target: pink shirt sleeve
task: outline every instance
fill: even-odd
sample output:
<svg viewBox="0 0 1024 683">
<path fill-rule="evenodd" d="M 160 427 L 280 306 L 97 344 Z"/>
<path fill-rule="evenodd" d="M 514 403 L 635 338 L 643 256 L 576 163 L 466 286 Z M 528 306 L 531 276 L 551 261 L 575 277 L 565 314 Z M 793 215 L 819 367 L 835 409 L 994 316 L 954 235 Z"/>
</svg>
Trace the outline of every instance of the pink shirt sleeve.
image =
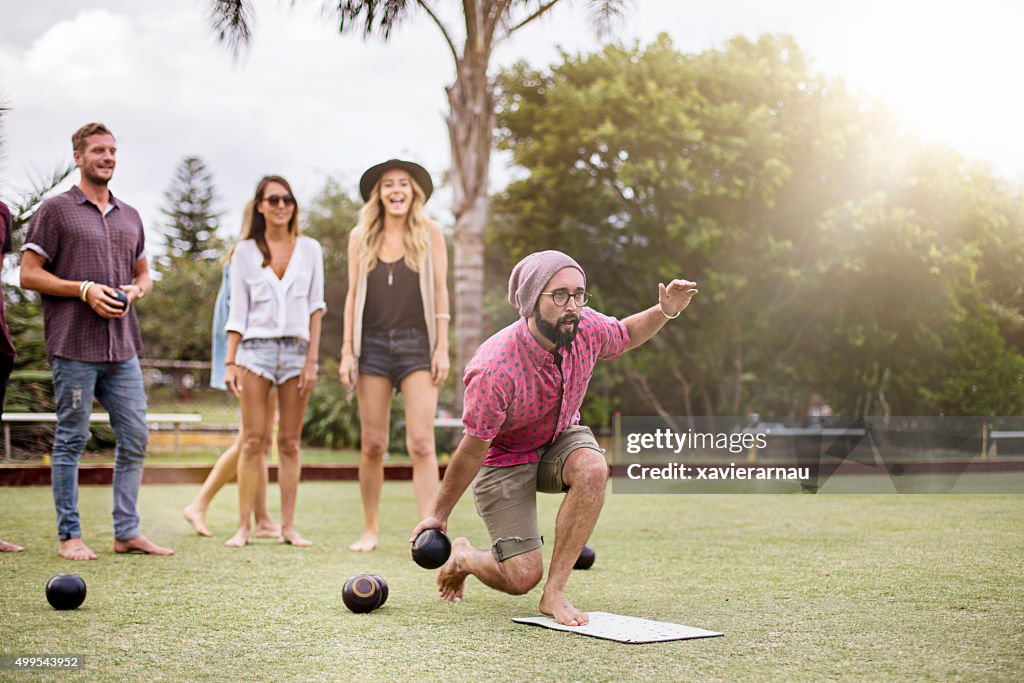
<svg viewBox="0 0 1024 683">
<path fill-rule="evenodd" d="M 466 377 L 466 388 L 464 399 L 463 423 L 466 434 L 487 441 L 493 439 L 499 432 L 505 421 L 508 408 L 513 395 L 512 382 L 501 373 L 484 367 L 470 369 Z"/>
<path fill-rule="evenodd" d="M 613 317 L 592 311 L 592 315 L 587 317 L 593 326 L 594 338 L 597 342 L 597 355 L 599 359 L 608 360 L 616 358 L 622 354 L 630 343 L 629 333 L 624 323 Z"/>
</svg>

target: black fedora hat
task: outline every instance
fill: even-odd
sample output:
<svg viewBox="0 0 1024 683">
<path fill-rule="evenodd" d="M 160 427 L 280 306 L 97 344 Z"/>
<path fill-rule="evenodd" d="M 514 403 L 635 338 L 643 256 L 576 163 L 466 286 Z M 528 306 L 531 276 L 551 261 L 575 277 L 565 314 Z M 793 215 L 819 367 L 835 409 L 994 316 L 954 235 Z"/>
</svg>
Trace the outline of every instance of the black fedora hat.
<svg viewBox="0 0 1024 683">
<path fill-rule="evenodd" d="M 400 169 L 406 171 L 412 177 L 425 193 L 425 198 L 429 199 L 433 191 L 433 184 L 429 173 L 421 166 L 413 162 L 396 159 L 391 159 L 371 167 L 365 171 L 360 180 L 359 186 L 361 195 L 364 201 L 368 201 L 373 188 L 385 172 L 394 169 Z"/>
</svg>

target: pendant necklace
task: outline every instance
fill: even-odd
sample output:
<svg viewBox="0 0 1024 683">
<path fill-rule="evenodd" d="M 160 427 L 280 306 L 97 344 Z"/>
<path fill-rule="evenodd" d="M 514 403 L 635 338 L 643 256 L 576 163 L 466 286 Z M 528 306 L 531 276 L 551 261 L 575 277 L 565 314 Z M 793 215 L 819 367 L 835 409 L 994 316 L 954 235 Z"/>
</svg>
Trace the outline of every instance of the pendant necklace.
<svg viewBox="0 0 1024 683">
<path fill-rule="evenodd" d="M 387 268 L 388 272 L 388 283 L 387 281 L 388 286 L 393 286 L 393 281 L 394 269 L 398 262 L 388 264 L 388 263 L 385 264 Z"/>
</svg>

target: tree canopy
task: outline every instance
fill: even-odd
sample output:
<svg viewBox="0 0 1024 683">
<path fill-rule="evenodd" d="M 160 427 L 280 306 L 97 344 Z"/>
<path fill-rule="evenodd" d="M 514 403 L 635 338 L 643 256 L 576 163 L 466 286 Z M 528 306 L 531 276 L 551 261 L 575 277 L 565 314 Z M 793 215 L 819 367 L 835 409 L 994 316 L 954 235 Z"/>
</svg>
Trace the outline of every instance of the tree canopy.
<svg viewBox="0 0 1024 683">
<path fill-rule="evenodd" d="M 326 313 L 323 317 L 320 350 L 320 357 L 324 359 L 337 359 L 342 345 L 344 304 L 347 293 L 347 247 L 349 233 L 356 224 L 362 202 L 346 193 L 340 181 L 329 177 L 308 207 L 303 207 L 301 222 L 304 233 L 318 240 L 323 247 L 324 255 Z"/>
<path fill-rule="evenodd" d="M 186 256 L 190 258 L 216 259 L 224 244 L 217 235 L 221 213 L 214 207 L 217 200 L 213 176 L 203 160 L 196 156 L 186 156 L 179 163 L 170 187 L 164 193 L 165 204 L 159 210 L 166 220 L 160 229 L 165 239 L 165 256 L 171 258 Z"/>
<path fill-rule="evenodd" d="M 841 83 L 813 74 L 796 42 L 785 36 L 734 39 L 723 49 L 685 55 L 664 35 L 647 47 L 610 46 L 595 54 L 570 56 L 544 72 L 519 63 L 499 76 L 499 143 L 527 173 L 494 199 L 488 242 L 490 288 L 498 287 L 514 262 L 540 245 L 572 253 L 587 269 L 596 309 L 622 317 L 656 303 L 657 283 L 681 276 L 698 281 L 701 293 L 687 312 L 646 346 L 598 372 L 594 380 L 616 389 L 618 407 L 636 414 L 690 415 L 802 414 L 812 393 L 821 393 L 837 412 L 849 414 L 1018 414 L 1024 407 L 1024 347 L 1021 343 L 1024 214 L 1018 189 L 948 150 L 919 143 L 880 104 L 852 96 Z"/>
<path fill-rule="evenodd" d="M 200 157 L 186 156 L 178 165 L 170 186 L 164 193 L 164 205 L 159 209 L 168 221 L 160 227 L 165 240 L 164 253 L 152 259 L 157 278 L 152 295 L 139 304 L 139 314 L 147 358 L 205 361 L 210 359 L 214 303 L 221 283 L 222 265 L 219 260 L 226 246 L 217 234 L 220 214 L 215 207 L 217 194 L 212 173 Z M 190 330 L 190 334 L 182 334 L 182 330 Z"/>
<path fill-rule="evenodd" d="M 490 64 L 494 48 L 551 11 L 562 0 L 463 0 L 445 5 L 425 0 L 334 0 L 325 4 L 325 14 L 336 17 L 340 32 L 360 33 L 365 38 L 379 36 L 387 41 L 398 27 L 418 13 L 424 14 L 440 33 L 451 54 L 457 76 L 446 89 L 449 106 L 447 119 L 452 161 L 445 178 L 453 193 L 454 245 L 452 264 L 454 289 L 455 371 L 457 377 L 482 340 L 482 307 L 484 296 L 484 229 L 488 214 L 488 181 L 494 129 L 495 99 Z M 216 34 L 236 55 L 251 43 L 255 10 L 253 0 L 210 0 L 210 24 Z M 622 0 L 586 0 L 597 32 L 606 34 L 613 21 L 623 13 L 627 3 Z M 462 384 L 455 385 L 461 403 Z"/>
</svg>

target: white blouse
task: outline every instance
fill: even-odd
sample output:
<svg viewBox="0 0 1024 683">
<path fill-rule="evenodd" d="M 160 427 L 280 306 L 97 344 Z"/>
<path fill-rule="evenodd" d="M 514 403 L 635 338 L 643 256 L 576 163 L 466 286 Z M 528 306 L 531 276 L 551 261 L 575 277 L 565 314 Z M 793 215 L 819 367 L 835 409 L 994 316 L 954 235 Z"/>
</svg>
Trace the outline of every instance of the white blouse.
<svg viewBox="0 0 1024 683">
<path fill-rule="evenodd" d="M 230 280 L 230 311 L 225 331 L 241 333 L 243 339 L 295 337 L 308 342 L 310 318 L 316 310 L 326 311 L 322 246 L 315 240 L 306 236 L 299 236 L 283 277 L 279 279 L 270 266 L 262 267 L 263 257 L 254 239 L 244 240 L 238 244 L 231 259 Z"/>
</svg>

